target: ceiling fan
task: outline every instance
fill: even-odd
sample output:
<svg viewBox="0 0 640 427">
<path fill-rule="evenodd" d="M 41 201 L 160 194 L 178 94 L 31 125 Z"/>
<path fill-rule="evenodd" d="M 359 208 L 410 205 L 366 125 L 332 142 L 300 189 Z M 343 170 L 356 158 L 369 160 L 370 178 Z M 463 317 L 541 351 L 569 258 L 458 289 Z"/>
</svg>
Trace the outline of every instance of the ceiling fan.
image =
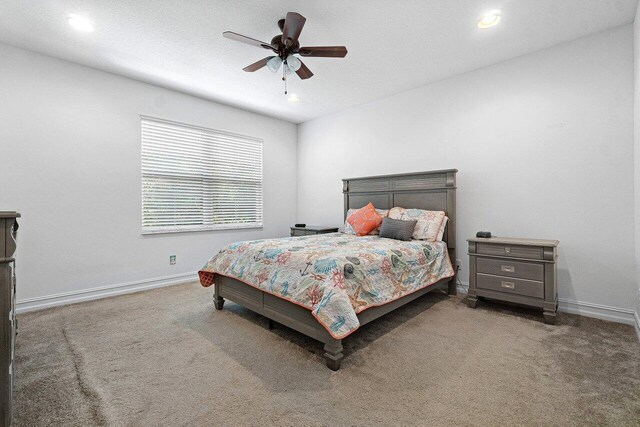
<svg viewBox="0 0 640 427">
<path fill-rule="evenodd" d="M 266 66 L 272 72 L 277 72 L 283 66 L 283 79 L 285 83 L 285 94 L 287 93 L 286 86 L 286 77 L 294 72 L 303 80 L 314 76 L 311 71 L 296 55 L 304 57 L 329 57 L 342 58 L 346 56 L 348 50 L 343 46 L 329 46 L 301 47 L 298 39 L 306 21 L 302 15 L 294 12 L 288 12 L 285 19 L 279 19 L 278 26 L 283 33 L 273 37 L 270 43 L 263 42 L 228 30 L 222 34 L 226 38 L 245 43 L 273 51 L 276 55 L 268 56 L 244 68 L 244 72 L 254 72 Z"/>
</svg>

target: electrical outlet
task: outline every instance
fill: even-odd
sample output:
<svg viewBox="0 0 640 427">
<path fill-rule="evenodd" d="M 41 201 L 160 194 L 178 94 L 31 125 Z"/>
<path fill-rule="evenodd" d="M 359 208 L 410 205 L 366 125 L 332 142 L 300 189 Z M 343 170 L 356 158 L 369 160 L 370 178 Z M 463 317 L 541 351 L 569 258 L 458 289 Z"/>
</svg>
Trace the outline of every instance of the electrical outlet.
<svg viewBox="0 0 640 427">
<path fill-rule="evenodd" d="M 175 265 L 176 263 L 176 255 L 170 255 L 170 265 Z"/>
<path fill-rule="evenodd" d="M 456 259 L 456 268 L 460 270 L 461 270 L 461 266 L 462 260 L 460 259 Z"/>
</svg>

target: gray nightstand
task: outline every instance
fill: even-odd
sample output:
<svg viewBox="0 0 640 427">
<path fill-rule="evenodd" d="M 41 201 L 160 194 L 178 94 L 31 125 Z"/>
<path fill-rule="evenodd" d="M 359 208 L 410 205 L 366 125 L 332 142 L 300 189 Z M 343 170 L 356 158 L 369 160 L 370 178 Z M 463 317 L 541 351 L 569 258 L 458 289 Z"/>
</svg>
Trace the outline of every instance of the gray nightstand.
<svg viewBox="0 0 640 427">
<path fill-rule="evenodd" d="M 481 238 L 468 238 L 469 252 L 469 286 L 467 305 L 475 309 L 479 296 L 487 298 L 542 308 L 545 323 L 555 324 L 557 308 L 556 264 L 558 240 L 525 239 L 492 237 L 487 239 Z"/>
<path fill-rule="evenodd" d="M 332 227 L 308 226 L 304 227 L 291 227 L 291 236 L 302 236 L 311 235 L 324 234 L 338 232 L 339 228 L 337 227 L 332 228 Z"/>
</svg>

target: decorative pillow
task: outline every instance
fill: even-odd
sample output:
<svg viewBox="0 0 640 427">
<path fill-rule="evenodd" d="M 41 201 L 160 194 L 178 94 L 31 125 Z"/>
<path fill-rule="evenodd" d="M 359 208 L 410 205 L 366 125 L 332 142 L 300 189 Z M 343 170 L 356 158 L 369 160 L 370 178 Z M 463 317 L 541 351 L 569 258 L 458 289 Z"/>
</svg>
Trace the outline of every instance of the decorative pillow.
<svg viewBox="0 0 640 427">
<path fill-rule="evenodd" d="M 447 223 L 448 223 L 449 219 L 446 215 L 443 220 L 442 224 L 438 232 L 437 239 L 437 241 L 442 241 L 446 227 Z"/>
<path fill-rule="evenodd" d="M 346 219 L 344 225 L 344 226 L 341 232 L 347 234 L 356 234 L 351 225 Z M 388 215 L 389 209 L 376 209 L 376 213 L 384 218 Z M 377 228 L 371 231 L 368 235 L 378 235 L 381 227 L 377 227 Z M 349 209 L 347 212 L 347 218 L 357 210 L 358 209 Z"/>
<path fill-rule="evenodd" d="M 371 202 L 362 208 L 357 210 L 347 218 L 347 222 L 351 225 L 357 236 L 364 236 L 381 225 L 382 217 L 376 213 L 376 210 Z"/>
<path fill-rule="evenodd" d="M 399 207 L 394 207 L 389 212 L 388 218 L 407 220 L 418 220 L 413 233 L 413 238 L 417 240 L 426 240 L 430 242 L 433 242 L 437 240 L 439 230 L 444 220 L 445 215 L 445 211 L 432 211 L 416 209 L 406 209 Z"/>
<path fill-rule="evenodd" d="M 415 220 L 403 220 L 388 218 L 386 217 L 382 219 L 382 223 L 380 229 L 380 237 L 389 238 L 399 240 L 407 241 L 411 240 L 417 221 Z"/>
</svg>

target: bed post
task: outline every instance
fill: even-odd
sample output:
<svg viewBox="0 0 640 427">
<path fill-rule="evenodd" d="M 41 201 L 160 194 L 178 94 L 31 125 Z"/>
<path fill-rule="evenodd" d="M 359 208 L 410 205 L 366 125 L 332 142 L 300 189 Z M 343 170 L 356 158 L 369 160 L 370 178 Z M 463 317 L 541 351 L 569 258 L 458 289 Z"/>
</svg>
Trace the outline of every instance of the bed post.
<svg viewBox="0 0 640 427">
<path fill-rule="evenodd" d="M 324 356 L 328 368 L 334 371 L 340 370 L 341 363 L 344 356 L 342 352 L 343 350 L 342 341 L 329 336 L 325 343 L 324 349 L 325 351 Z"/>
<path fill-rule="evenodd" d="M 214 293 L 213 297 L 214 305 L 217 310 L 222 310 L 223 308 L 224 303 L 225 299 L 220 296 L 220 287 L 221 285 L 216 282 L 214 285 Z"/>
<path fill-rule="evenodd" d="M 454 274 L 448 284 L 448 295 L 457 295 L 457 275 L 456 240 L 456 230 L 457 226 L 456 209 L 456 178 L 457 170 L 449 170 L 446 174 L 446 210 L 449 220 L 446 231 L 446 239 L 450 260 L 454 270 Z"/>
<path fill-rule="evenodd" d="M 453 275 L 455 276 L 448 282 L 448 295 L 452 295 L 453 296 L 457 295 L 457 288 L 455 278 L 457 276 Z"/>
<path fill-rule="evenodd" d="M 451 295 L 457 295 L 457 269 L 456 262 L 457 262 L 455 257 L 456 253 L 455 249 L 449 249 L 449 256 L 454 268 L 454 274 L 448 283 L 448 294 Z"/>
</svg>

